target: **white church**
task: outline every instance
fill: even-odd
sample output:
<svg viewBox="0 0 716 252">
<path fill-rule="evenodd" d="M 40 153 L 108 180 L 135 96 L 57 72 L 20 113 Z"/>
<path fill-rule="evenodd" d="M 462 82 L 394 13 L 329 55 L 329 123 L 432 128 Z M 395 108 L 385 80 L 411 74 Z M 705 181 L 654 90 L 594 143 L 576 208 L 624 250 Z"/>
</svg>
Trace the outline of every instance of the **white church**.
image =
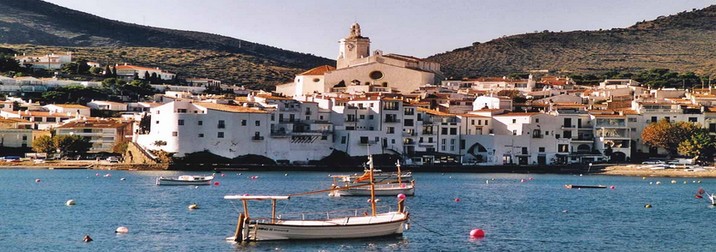
<svg viewBox="0 0 716 252">
<path fill-rule="evenodd" d="M 277 92 L 289 97 L 301 97 L 318 93 L 341 92 L 355 94 L 370 92 L 399 92 L 407 94 L 427 84 L 434 84 L 438 81 L 436 77 L 441 76 L 440 67 L 438 63 L 429 62 L 415 57 L 393 54 L 384 54 L 379 50 L 374 51 L 370 56 L 370 38 L 362 36 L 359 23 L 354 23 L 351 27 L 349 35 L 339 41 L 339 51 L 336 67 L 326 65 L 317 67 L 297 75 L 293 82 L 277 86 Z"/>
</svg>

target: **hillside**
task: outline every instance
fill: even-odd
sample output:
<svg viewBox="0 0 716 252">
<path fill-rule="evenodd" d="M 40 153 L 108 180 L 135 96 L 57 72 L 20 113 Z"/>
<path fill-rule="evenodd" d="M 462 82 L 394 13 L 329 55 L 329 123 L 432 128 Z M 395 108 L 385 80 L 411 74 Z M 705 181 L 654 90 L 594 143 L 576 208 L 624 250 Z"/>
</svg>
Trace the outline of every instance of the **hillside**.
<svg viewBox="0 0 716 252">
<path fill-rule="evenodd" d="M 102 55 L 88 54 L 86 58 L 106 63 L 102 60 L 112 61 L 118 59 L 110 55 L 118 55 L 125 51 L 121 58 L 129 58 L 133 53 L 137 55 L 149 55 L 158 52 L 180 54 L 175 56 L 164 56 L 171 58 L 181 58 L 183 53 L 190 52 L 193 56 L 188 57 L 195 61 L 184 63 L 177 61 L 165 64 L 159 59 L 138 60 L 134 63 L 161 67 L 191 76 L 208 77 L 239 84 L 252 83 L 262 83 L 273 84 L 290 81 L 295 73 L 318 65 L 335 64 L 333 60 L 302 53 L 293 52 L 251 42 L 213 34 L 150 27 L 110 20 L 37 0 L 0 0 L 0 44 L 24 44 L 39 45 L 43 49 L 50 49 L 57 53 L 67 48 L 78 53 L 88 48 L 97 48 L 98 52 L 107 53 Z M 260 69 L 249 69 L 254 66 Z"/>
<path fill-rule="evenodd" d="M 657 68 L 664 68 L 682 72 L 692 71 L 698 74 L 710 74 L 716 70 L 716 5 L 704 9 L 684 12 L 666 17 L 660 17 L 655 20 L 640 22 L 630 27 L 599 31 L 545 32 L 516 35 L 500 38 L 484 43 L 475 43 L 471 46 L 432 56 L 427 59 L 440 63 L 446 76 L 452 78 L 460 78 L 480 76 L 502 75 L 533 70 L 550 70 L 565 73 L 598 73 L 612 70 L 625 71 L 638 71 Z"/>
</svg>

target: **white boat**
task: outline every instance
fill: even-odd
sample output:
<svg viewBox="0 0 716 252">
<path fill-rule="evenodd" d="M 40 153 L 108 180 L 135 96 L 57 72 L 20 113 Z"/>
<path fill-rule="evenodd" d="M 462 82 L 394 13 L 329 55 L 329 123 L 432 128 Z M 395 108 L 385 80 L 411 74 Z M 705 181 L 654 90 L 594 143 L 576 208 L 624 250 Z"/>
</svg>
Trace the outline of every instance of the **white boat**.
<svg viewBox="0 0 716 252">
<path fill-rule="evenodd" d="M 410 182 L 404 182 L 404 177 L 401 171 L 399 162 L 396 163 L 397 172 L 392 177 L 386 177 L 379 183 L 375 183 L 373 193 L 377 196 L 395 196 L 399 194 L 403 194 L 407 196 L 414 196 L 415 192 L 415 180 L 406 180 Z M 336 178 L 341 178 L 341 175 L 333 175 L 334 179 L 333 190 L 328 195 L 333 197 L 348 196 L 366 196 L 371 194 L 371 189 L 370 185 L 362 182 L 362 178 L 369 177 L 372 175 L 367 173 L 359 178 L 350 180 L 340 179 L 346 183 L 342 186 L 337 186 Z M 369 154 L 369 159 L 372 159 Z"/>
<path fill-rule="evenodd" d="M 291 196 L 258 196 L 236 195 L 226 195 L 224 199 L 235 200 L 241 200 L 243 204 L 243 212 L 239 214 L 237 226 L 234 236 L 226 239 L 235 242 L 243 242 L 273 240 L 318 239 L 336 239 L 363 238 L 396 235 L 402 235 L 409 215 L 405 210 L 404 203 L 404 197 L 399 198 L 397 210 L 377 213 L 376 209 L 375 196 L 371 194 L 371 213 L 360 214 L 357 210 L 352 216 L 333 217 L 323 214 L 321 218 L 308 219 L 302 216 L 295 219 L 282 218 L 276 214 L 276 208 L 277 200 L 288 200 Z M 248 202 L 253 201 L 270 200 L 272 204 L 271 218 L 254 218 L 249 215 Z M 369 187 L 374 188 L 374 182 Z"/>
<path fill-rule="evenodd" d="M 210 185 L 214 177 L 212 176 L 200 176 L 186 175 L 182 175 L 178 177 L 158 177 L 156 180 L 156 185 L 163 185 L 161 186 L 168 185 Z"/>
</svg>

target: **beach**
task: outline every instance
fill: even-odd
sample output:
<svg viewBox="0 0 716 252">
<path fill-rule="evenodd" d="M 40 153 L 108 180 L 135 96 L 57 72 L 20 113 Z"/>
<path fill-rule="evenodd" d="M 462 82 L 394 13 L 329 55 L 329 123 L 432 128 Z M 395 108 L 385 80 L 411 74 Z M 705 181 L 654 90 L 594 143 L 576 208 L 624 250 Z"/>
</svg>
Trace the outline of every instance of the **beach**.
<svg viewBox="0 0 716 252">
<path fill-rule="evenodd" d="M 705 169 L 682 169 L 678 168 L 660 169 L 639 168 L 641 165 L 629 164 L 622 165 L 617 165 L 607 166 L 593 173 L 604 175 L 623 176 L 655 177 L 683 177 L 706 178 L 716 178 L 716 171 L 713 167 Z"/>
</svg>

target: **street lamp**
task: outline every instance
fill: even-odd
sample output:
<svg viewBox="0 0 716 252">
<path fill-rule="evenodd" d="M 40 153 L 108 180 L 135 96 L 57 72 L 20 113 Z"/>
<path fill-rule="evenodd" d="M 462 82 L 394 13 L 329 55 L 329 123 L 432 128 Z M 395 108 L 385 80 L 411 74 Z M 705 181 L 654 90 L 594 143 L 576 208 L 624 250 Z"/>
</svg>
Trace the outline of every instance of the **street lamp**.
<svg viewBox="0 0 716 252">
<path fill-rule="evenodd" d="M 591 162 L 587 165 L 589 166 L 588 171 L 589 174 L 591 171 L 592 165 L 593 165 Z"/>
</svg>

